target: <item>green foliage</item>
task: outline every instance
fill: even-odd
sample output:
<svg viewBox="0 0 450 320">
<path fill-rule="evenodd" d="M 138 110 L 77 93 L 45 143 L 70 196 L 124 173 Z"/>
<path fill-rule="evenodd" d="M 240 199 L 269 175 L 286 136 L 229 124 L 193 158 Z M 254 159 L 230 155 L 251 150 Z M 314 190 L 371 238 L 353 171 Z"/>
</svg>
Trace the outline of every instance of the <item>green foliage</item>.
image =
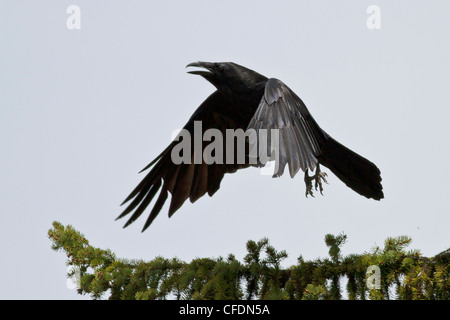
<svg viewBox="0 0 450 320">
<path fill-rule="evenodd" d="M 165 299 L 206 299 L 211 300 L 266 299 L 341 300 L 342 296 L 341 280 L 346 278 L 347 282 L 345 289 L 348 299 L 392 299 L 407 300 L 414 299 L 449 300 L 450 270 L 450 249 L 443 252 L 432 258 L 423 257 L 418 251 L 405 251 L 412 240 L 406 236 L 385 239 L 384 248 L 377 247 L 366 253 L 342 256 L 341 249 L 348 237 L 344 234 L 325 236 L 325 243 L 329 249 L 330 258 L 305 261 L 299 256 L 297 264 L 287 268 L 282 268 L 281 263 L 287 256 L 286 251 L 278 251 L 270 245 L 268 239 L 247 242 L 247 252 L 243 262 L 238 261 L 232 254 L 225 258 L 197 258 L 188 263 L 175 259 L 167 259 L 159 256 L 148 262 L 119 259 L 109 250 L 104 250 L 91 246 L 86 238 L 72 227 L 53 222 L 53 228 L 48 231 L 48 235 L 52 242 L 52 249 L 56 251 L 64 250 L 68 259 L 67 264 L 73 267 L 68 277 L 79 277 L 78 294 L 88 294 L 94 299 L 99 299 L 107 295 L 109 299 L 137 299 L 142 300 Z M 367 273 L 369 266 L 378 266 L 380 271 L 380 288 L 368 288 L 366 281 L 371 274 Z"/>
</svg>

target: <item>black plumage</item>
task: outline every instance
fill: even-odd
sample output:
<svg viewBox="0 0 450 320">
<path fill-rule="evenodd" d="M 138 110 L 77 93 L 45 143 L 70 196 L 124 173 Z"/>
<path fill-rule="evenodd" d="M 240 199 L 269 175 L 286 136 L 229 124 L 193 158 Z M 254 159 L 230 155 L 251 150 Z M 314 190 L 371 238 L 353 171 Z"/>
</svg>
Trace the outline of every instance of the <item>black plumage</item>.
<svg viewBox="0 0 450 320">
<path fill-rule="evenodd" d="M 287 164 L 291 178 L 300 170 L 304 171 L 307 188 L 306 194 L 312 194 L 311 180 L 315 180 L 322 190 L 321 180 L 325 175 L 319 171 L 319 165 L 326 166 L 351 189 L 368 198 L 379 200 L 384 197 L 382 189 L 380 171 L 373 163 L 337 142 L 319 127 L 301 99 L 281 81 L 273 78 L 269 79 L 254 71 L 234 63 L 219 63 L 199 62 L 187 65 L 191 67 L 201 67 L 203 70 L 189 72 L 202 76 L 214 85 L 217 90 L 208 97 L 194 113 L 184 127 L 192 136 L 194 132 L 194 121 L 201 121 L 203 133 L 209 129 L 219 129 L 225 138 L 227 129 L 255 130 L 256 134 L 262 129 L 270 130 L 277 129 L 279 137 L 277 146 L 268 136 L 267 143 L 268 156 L 274 156 L 273 151 L 278 150 L 275 177 L 281 176 Z M 130 203 L 118 218 L 131 214 L 124 227 L 135 221 L 158 195 L 157 199 L 144 226 L 143 231 L 151 224 L 161 210 L 170 193 L 171 197 L 169 211 L 169 218 L 179 209 L 188 198 L 192 203 L 206 194 L 212 196 L 219 188 L 224 175 L 253 165 L 260 166 L 266 164 L 258 158 L 256 164 L 251 161 L 247 152 L 245 163 L 234 162 L 208 164 L 203 160 L 199 163 L 194 163 L 194 151 L 190 156 L 192 162 L 176 164 L 172 161 L 171 152 L 175 145 L 180 142 L 175 140 L 156 158 L 141 171 L 151 169 L 123 203 Z M 309 177 L 308 171 L 316 170 L 316 175 Z M 202 141 L 202 151 L 209 143 Z M 226 156 L 226 144 L 221 152 Z"/>
</svg>

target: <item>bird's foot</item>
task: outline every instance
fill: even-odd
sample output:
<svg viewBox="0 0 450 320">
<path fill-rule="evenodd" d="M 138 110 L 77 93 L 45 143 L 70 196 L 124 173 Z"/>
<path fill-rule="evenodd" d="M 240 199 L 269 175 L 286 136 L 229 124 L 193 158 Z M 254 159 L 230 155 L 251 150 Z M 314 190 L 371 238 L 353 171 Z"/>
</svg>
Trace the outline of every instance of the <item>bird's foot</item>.
<svg viewBox="0 0 450 320">
<path fill-rule="evenodd" d="M 317 164 L 316 170 L 314 175 L 309 177 L 308 170 L 309 169 L 305 170 L 305 175 L 304 179 L 306 186 L 306 192 L 305 194 L 307 198 L 309 194 L 310 195 L 314 198 L 312 181 L 314 180 L 315 182 L 314 186 L 316 191 L 319 189 L 320 193 L 323 194 L 322 191 L 323 193 L 322 181 L 328 184 L 327 180 L 326 179 L 327 175 L 325 172 L 321 172 L 319 164 Z"/>
</svg>

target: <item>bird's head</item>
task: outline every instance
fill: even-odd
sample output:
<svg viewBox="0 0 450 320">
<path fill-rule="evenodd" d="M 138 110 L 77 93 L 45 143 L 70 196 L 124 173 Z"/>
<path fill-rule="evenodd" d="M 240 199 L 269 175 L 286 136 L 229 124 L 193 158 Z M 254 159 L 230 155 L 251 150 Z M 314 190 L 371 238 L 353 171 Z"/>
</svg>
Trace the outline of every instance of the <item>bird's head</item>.
<svg viewBox="0 0 450 320">
<path fill-rule="evenodd" d="M 262 85 L 267 81 L 267 78 L 260 74 L 252 70 L 232 62 L 194 62 L 186 66 L 189 67 L 194 67 L 201 68 L 201 70 L 188 71 L 189 74 L 200 75 L 211 83 L 220 91 L 227 91 L 236 94 L 246 94 L 250 90 L 254 90 L 257 86 Z"/>
</svg>

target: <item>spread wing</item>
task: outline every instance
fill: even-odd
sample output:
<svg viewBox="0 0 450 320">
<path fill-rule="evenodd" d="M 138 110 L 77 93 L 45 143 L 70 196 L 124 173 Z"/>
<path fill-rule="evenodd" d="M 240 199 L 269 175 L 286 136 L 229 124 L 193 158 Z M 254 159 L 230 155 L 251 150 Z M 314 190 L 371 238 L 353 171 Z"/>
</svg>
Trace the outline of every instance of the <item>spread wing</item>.
<svg viewBox="0 0 450 320">
<path fill-rule="evenodd" d="M 288 164 L 291 178 L 300 170 L 304 171 L 307 169 L 314 170 L 318 162 L 317 157 L 319 157 L 323 150 L 326 138 L 326 134 L 317 124 L 300 98 L 280 80 L 271 78 L 267 81 L 264 94 L 256 111 L 248 126 L 247 130 L 254 129 L 259 138 L 259 146 L 263 145 L 263 150 L 267 150 L 267 158 L 276 159 L 276 167 L 274 177 L 282 176 L 286 164 Z M 266 135 L 260 135 L 261 129 L 265 129 Z M 262 165 L 268 161 L 259 160 Z M 278 133 L 273 136 L 273 132 Z"/>
<path fill-rule="evenodd" d="M 171 197 L 169 211 L 169 218 L 179 209 L 188 198 L 193 203 L 207 193 L 210 197 L 220 188 L 220 184 L 225 173 L 232 173 L 250 165 L 234 163 L 228 165 L 224 160 L 224 164 L 206 164 L 202 156 L 201 163 L 194 163 L 194 147 L 192 150 L 190 163 L 175 164 L 172 160 L 172 150 L 180 142 L 175 140 L 157 157 L 140 172 L 150 169 L 144 178 L 125 200 L 121 205 L 130 202 L 117 220 L 131 213 L 131 215 L 124 227 L 134 222 L 146 209 L 157 195 L 156 201 L 146 221 L 142 231 L 146 230 L 160 212 L 170 193 Z M 214 128 L 220 130 L 225 137 L 225 129 L 245 129 L 248 121 L 233 105 L 226 96 L 216 91 L 205 100 L 192 116 L 183 129 L 187 130 L 194 138 L 194 121 L 201 121 L 203 134 L 206 130 Z M 226 146 L 222 153 L 226 158 Z M 202 148 L 203 151 L 206 145 L 204 142 Z"/>
</svg>

